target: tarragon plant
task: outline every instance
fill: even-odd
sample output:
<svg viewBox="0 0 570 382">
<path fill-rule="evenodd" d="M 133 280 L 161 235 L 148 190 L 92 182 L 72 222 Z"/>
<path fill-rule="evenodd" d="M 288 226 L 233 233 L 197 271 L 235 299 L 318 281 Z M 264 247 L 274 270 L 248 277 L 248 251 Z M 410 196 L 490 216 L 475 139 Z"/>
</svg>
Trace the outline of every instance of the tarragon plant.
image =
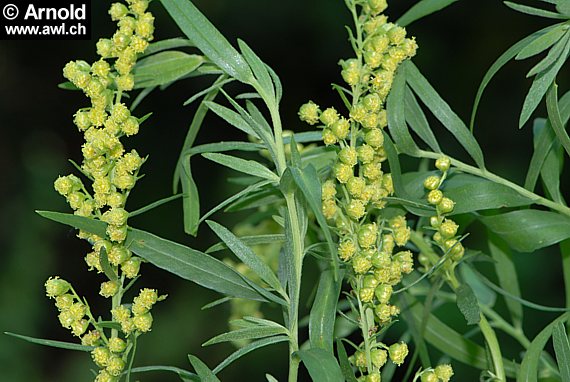
<svg viewBox="0 0 570 382">
<path fill-rule="evenodd" d="M 284 92 L 278 75 L 241 39 L 235 48 L 189 0 L 161 0 L 150 7 L 163 6 L 186 37 L 153 42 L 154 18 L 145 0 L 111 4 L 109 14 L 119 27 L 112 37 L 97 42 L 97 62 L 72 61 L 64 67 L 65 88 L 82 91 L 90 102 L 75 114 L 74 123 L 85 138 L 82 163 L 75 164 L 75 174 L 57 178 L 54 189 L 66 198 L 74 214 L 40 211 L 41 216 L 74 227 L 93 249 L 84 257 L 89 269 L 101 274 L 100 295 L 110 301 L 109 312 L 94 312 L 85 298 L 64 279 L 51 276 L 45 284 L 47 296 L 54 299 L 60 321 L 78 341 L 65 342 L 16 336 L 35 343 L 91 353 L 97 382 L 131 380 L 131 374 L 149 371 L 175 372 L 182 381 L 219 381 L 220 372 L 247 353 L 277 343 L 288 343 L 288 382 L 298 381 L 301 363 L 314 381 L 464 381 L 472 377 L 454 375 L 453 364 L 464 364 L 478 371 L 482 381 L 570 381 L 570 345 L 567 334 L 570 304 L 570 212 L 560 187 L 563 164 L 570 151 L 570 139 L 565 127 L 570 115 L 570 92 L 559 98 L 556 78 L 570 53 L 570 2 L 566 0 L 529 1 L 532 5 L 504 2 L 516 11 L 557 21 L 518 42 L 497 59 L 486 74 L 477 94 L 469 126 L 463 122 L 422 74 L 412 59 L 423 52 L 404 27 L 449 5 L 455 0 L 420 0 L 395 22 L 388 21 L 386 0 L 344 0 L 354 24 L 347 28 L 353 54 L 340 60 L 340 74 L 332 88 L 340 96 L 336 106 L 322 106 L 314 94 L 299 108 L 298 117 L 308 125 L 305 131 L 293 131 L 283 124 L 279 106 Z M 205 345 L 232 342 L 238 349 L 212 369 L 195 356 L 189 355 L 192 370 L 162 366 L 137 366 L 134 361 L 138 337 L 152 329 L 152 305 L 165 298 L 152 288 L 134 289 L 144 268 L 152 265 L 223 295 L 208 307 L 231 303 L 231 330 L 208 340 Z M 126 149 L 122 140 L 144 129 L 145 118 L 130 113 L 150 92 L 181 80 L 191 81 L 199 75 L 211 79 L 211 85 L 191 96 L 185 104 L 198 103 L 174 172 L 173 195 L 136 210 L 127 209 L 127 199 L 141 175 L 145 159 L 134 149 Z M 509 61 L 542 56 L 526 75 L 532 79 L 518 122 L 523 129 L 545 98 L 547 117 L 533 119 L 534 149 L 523 186 L 489 171 L 474 133 L 488 134 L 487 126 L 475 126 L 477 106 L 490 79 Z M 566 307 L 556 308 L 527 301 L 521 296 L 514 255 L 559 245 L 565 283 Z M 221 241 L 210 248 L 194 249 L 127 225 L 128 219 L 181 196 L 183 203 L 184 230 L 194 237 L 205 223 Z M 205 213 L 200 207 L 199 189 L 192 176 L 192 158 L 198 155 L 241 174 L 231 180 L 243 188 Z M 208 112 L 243 133 L 244 140 L 194 145 Z M 532 339 L 528 337 L 523 320 L 525 308 L 560 314 Z M 449 157 L 432 127 L 437 122 L 465 150 L 465 159 Z M 444 305 L 461 312 L 469 329 L 450 327 L 439 313 Z M 247 218 L 231 229 L 210 219 L 223 220 L 222 211 L 248 211 Z M 320 269 L 317 285 L 306 285 L 302 267 L 310 261 Z M 500 339 L 510 337 L 517 343 L 518 351 L 506 354 Z M 416 171 L 402 172 L 401 157 L 415 158 Z M 280 320 L 265 319 L 262 311 L 280 312 Z M 216 253 L 224 250 L 236 257 L 221 261 Z M 480 270 L 483 263 L 491 264 L 495 274 Z M 477 239 L 465 241 L 471 230 L 477 230 Z M 300 306 L 312 305 L 306 318 Z M 306 302 L 302 290 L 314 290 Z M 497 309 L 499 295 L 506 309 Z M 545 351 L 552 338 L 554 352 Z M 267 373 L 268 382 L 278 380 Z"/>
</svg>

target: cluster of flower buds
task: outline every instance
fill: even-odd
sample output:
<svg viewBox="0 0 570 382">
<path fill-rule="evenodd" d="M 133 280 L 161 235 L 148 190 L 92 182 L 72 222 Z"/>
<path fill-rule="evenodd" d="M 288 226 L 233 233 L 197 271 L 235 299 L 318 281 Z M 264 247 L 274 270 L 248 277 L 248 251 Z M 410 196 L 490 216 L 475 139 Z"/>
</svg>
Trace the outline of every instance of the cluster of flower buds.
<svg viewBox="0 0 570 382">
<path fill-rule="evenodd" d="M 459 227 L 456 222 L 445 216 L 454 211 L 455 202 L 449 198 L 445 196 L 441 189 L 450 168 L 451 162 L 448 157 L 443 156 L 435 161 L 436 168 L 441 172 L 441 176 L 437 175 L 432 175 L 426 178 L 424 182 L 424 186 L 427 191 L 427 202 L 435 207 L 436 215 L 429 218 L 430 226 L 436 231 L 433 236 L 433 241 L 443 252 L 447 257 L 444 264 L 445 270 L 452 270 L 457 262 L 461 260 L 464 255 L 465 250 L 457 235 Z M 417 259 L 426 270 L 435 265 L 436 259 L 431 259 L 423 253 Z"/>
<path fill-rule="evenodd" d="M 348 117 L 342 116 L 333 106 L 322 110 L 315 102 L 308 102 L 300 107 L 299 116 L 301 120 L 321 128 L 324 145 L 338 147 L 337 161 L 332 169 L 332 176 L 322 184 L 322 210 L 325 217 L 335 223 L 339 237 L 338 254 L 341 260 L 349 265 L 353 272 L 349 278 L 354 294 L 364 309 L 372 309 L 377 323 L 381 326 L 388 325 L 399 312 L 398 307 L 390 303 L 393 287 L 401 281 L 403 275 L 413 271 L 413 260 L 411 251 L 396 248 L 405 246 L 411 235 L 404 216 L 389 216 L 383 213 L 387 198 L 394 192 L 391 174 L 383 171 L 382 163 L 386 160 L 383 129 L 389 124 L 385 104 L 397 67 L 405 60 L 415 55 L 417 45 L 414 39 L 407 38 L 405 29 L 388 22 L 386 16 L 380 15 L 387 7 L 386 0 L 367 0 L 363 1 L 348 1 L 349 7 L 362 6 L 355 35 L 362 36 L 361 40 L 353 39 L 357 57 L 341 61 L 342 77 L 351 88 L 352 103 Z M 371 382 L 380 380 L 379 370 L 387 360 L 386 350 L 390 349 L 389 353 L 393 363 L 401 364 L 407 353 L 407 345 L 400 343 L 389 346 L 374 341 L 369 361 L 364 351 L 358 351 L 352 356 L 353 364 L 367 373 L 362 377 Z"/>
<path fill-rule="evenodd" d="M 454 373 L 451 365 L 447 364 L 442 364 L 433 369 L 428 369 L 422 372 L 420 378 L 421 382 L 449 382 Z"/>
<path fill-rule="evenodd" d="M 160 299 L 155 290 L 142 289 L 131 305 L 120 305 L 126 279 L 133 279 L 138 276 L 142 259 L 133 255 L 126 245 L 128 213 L 125 208 L 127 197 L 137 182 L 140 169 L 145 160 L 134 149 L 127 153 L 120 138 L 137 134 L 142 120 L 132 115 L 129 109 L 121 100 L 123 95 L 135 87 L 133 71 L 138 55 L 145 51 L 153 37 L 154 29 L 154 16 L 147 10 L 150 0 L 127 0 L 127 4 L 117 3 L 112 4 L 109 11 L 112 20 L 117 22 L 117 30 L 110 39 L 100 39 L 97 44 L 98 60 L 91 64 L 81 60 L 68 62 L 63 69 L 63 75 L 90 99 L 90 106 L 81 109 L 74 115 L 74 123 L 84 135 L 85 142 L 82 147 L 83 159 L 80 172 L 92 183 L 89 190 L 76 175 L 61 176 L 54 183 L 55 189 L 65 197 L 76 215 L 98 219 L 108 224 L 105 238 L 83 231 L 79 231 L 79 237 L 88 240 L 93 250 L 86 255 L 85 260 L 90 270 L 105 274 L 110 278 L 101 284 L 100 293 L 104 298 L 112 298 L 113 305 L 112 314 L 114 320 L 121 325 L 122 339 L 118 330 L 113 330 L 111 338 L 107 338 L 97 322 L 84 317 L 89 308 L 77 295 L 67 293 L 66 282 L 57 278 L 50 279 L 46 284 L 48 296 L 55 297 L 62 325 L 72 330 L 75 335 L 82 336 L 82 344 L 96 347 L 92 353 L 93 360 L 101 368 L 96 380 L 100 382 L 117 381 L 123 370 L 127 358 L 129 338 L 151 330 L 152 323 L 151 306 Z M 90 323 L 95 329 L 87 332 Z"/>
</svg>

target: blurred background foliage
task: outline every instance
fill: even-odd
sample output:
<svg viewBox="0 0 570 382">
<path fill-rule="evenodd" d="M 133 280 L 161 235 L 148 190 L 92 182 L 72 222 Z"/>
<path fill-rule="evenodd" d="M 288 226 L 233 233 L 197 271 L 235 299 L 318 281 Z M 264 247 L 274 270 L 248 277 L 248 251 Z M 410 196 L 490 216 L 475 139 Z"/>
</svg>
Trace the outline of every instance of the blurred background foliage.
<svg viewBox="0 0 570 382">
<path fill-rule="evenodd" d="M 63 65 L 71 59 L 95 59 L 95 40 L 111 34 L 114 27 L 106 13 L 108 1 L 93 1 L 93 41 L 0 41 L 0 229 L 0 330 L 40 337 L 71 341 L 71 335 L 59 326 L 56 308 L 44 295 L 43 283 L 49 275 L 60 275 L 72 282 L 79 293 L 88 297 L 95 311 L 107 312 L 107 302 L 97 296 L 100 277 L 86 270 L 83 259 L 88 247 L 64 227 L 44 220 L 33 212 L 37 209 L 68 211 L 63 199 L 53 190 L 52 183 L 56 176 L 74 171 L 67 158 L 80 161 L 81 136 L 72 123 L 72 114 L 87 101 L 82 95 L 58 89 Z M 351 55 L 344 26 L 351 23 L 342 0 L 196 0 L 197 5 L 231 41 L 242 37 L 281 77 L 285 90 L 281 109 L 286 128 L 298 131 L 306 128 L 296 118 L 297 107 L 309 98 L 323 105 L 340 103 L 329 83 L 341 81 L 337 61 Z M 464 0 L 407 28 L 416 37 L 420 47 L 415 63 L 460 116 L 467 121 L 478 84 L 491 63 L 514 42 L 546 25 L 548 21 L 514 12 L 496 0 Z M 145 265 L 138 286 L 158 288 L 170 297 L 156 307 L 154 331 L 141 338 L 136 365 L 162 364 L 188 368 L 187 353 L 193 353 L 212 366 L 233 350 L 228 344 L 202 348 L 201 343 L 227 328 L 228 305 L 201 312 L 200 307 L 218 297 L 214 293 Z M 151 157 L 142 170 L 146 174 L 129 199 L 130 210 L 171 194 L 171 175 L 194 107 L 182 107 L 183 101 L 207 84 L 201 80 L 188 80 L 151 95 L 140 105 L 137 115 L 154 112 L 137 137 L 125 141 L 127 146 Z M 509 63 L 489 86 L 480 108 L 475 133 L 486 154 L 489 168 L 522 184 L 533 144 L 531 129 L 517 130 L 518 114 L 530 82 L 523 77 L 534 62 Z M 90 381 L 92 363 L 87 354 L 35 346 L 4 335 L 0 337 L 0 381 Z M 563 306 L 560 258 L 547 250 L 542 253 L 516 255 L 523 296 L 544 305 Z M 180 200 L 132 219 L 129 224 L 203 250 L 214 241 L 209 231 L 202 227 L 196 240 L 183 234 Z M 286 375 L 285 347 L 277 345 L 246 357 L 222 373 L 223 381 L 262 380 L 266 371 L 281 379 Z M 225 183 L 221 169 L 197 158 L 192 164 L 204 209 L 235 191 Z M 213 118 L 208 118 L 198 142 L 237 138 L 235 131 Z M 157 18 L 156 40 L 181 35 L 157 1 L 150 5 Z M 527 310 L 526 330 L 531 338 L 554 316 Z M 392 1 L 388 12 L 393 21 L 412 5 L 415 0 Z M 477 373 L 454 363 L 459 381 L 477 381 Z M 153 373 L 139 377 L 143 381 L 176 381 L 175 375 Z M 305 273 L 305 291 L 308 296 L 317 268 L 309 263 Z M 451 309 L 448 317 L 459 330 L 466 330 L 462 317 Z M 240 219 L 238 213 L 224 216 L 224 224 L 231 226 Z M 476 232 L 469 239 L 466 245 L 481 249 Z M 568 82 L 568 72 L 561 71 L 561 95 Z M 444 149 L 452 155 L 459 151 L 450 143 Z M 546 115 L 543 106 L 536 115 Z M 409 170 L 416 164 L 404 162 Z M 517 357 L 506 349 L 507 357 Z"/>
</svg>

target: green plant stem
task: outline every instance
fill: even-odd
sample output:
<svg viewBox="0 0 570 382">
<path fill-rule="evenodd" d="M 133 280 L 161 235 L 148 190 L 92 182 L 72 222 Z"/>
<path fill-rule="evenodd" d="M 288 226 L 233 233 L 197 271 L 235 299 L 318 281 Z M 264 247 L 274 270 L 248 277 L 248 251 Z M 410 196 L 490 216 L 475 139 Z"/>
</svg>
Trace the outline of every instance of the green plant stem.
<svg viewBox="0 0 570 382">
<path fill-rule="evenodd" d="M 480 306 L 482 312 L 491 319 L 494 327 L 501 330 L 516 340 L 527 350 L 530 345 L 530 340 L 526 337 L 524 333 L 520 328 L 516 328 L 505 320 L 497 313 L 491 308 L 485 305 Z"/>
<path fill-rule="evenodd" d="M 489 349 L 491 360 L 492 361 L 496 380 L 501 382 L 506 381 L 506 377 L 504 369 L 503 361 L 499 343 L 497 338 L 495 332 L 483 314 L 481 312 L 479 326 L 484 337 L 487 343 Z"/>
<path fill-rule="evenodd" d="M 538 195 L 518 185 L 484 169 L 482 169 L 472 166 L 453 158 L 450 158 L 453 166 L 462 171 L 468 173 L 478 176 L 508 187 L 512 189 L 521 195 L 532 200 L 535 203 L 550 208 L 567 216 L 570 216 L 570 208 Z M 417 156 L 425 158 L 438 159 L 442 154 L 424 150 L 419 150 Z"/>
</svg>

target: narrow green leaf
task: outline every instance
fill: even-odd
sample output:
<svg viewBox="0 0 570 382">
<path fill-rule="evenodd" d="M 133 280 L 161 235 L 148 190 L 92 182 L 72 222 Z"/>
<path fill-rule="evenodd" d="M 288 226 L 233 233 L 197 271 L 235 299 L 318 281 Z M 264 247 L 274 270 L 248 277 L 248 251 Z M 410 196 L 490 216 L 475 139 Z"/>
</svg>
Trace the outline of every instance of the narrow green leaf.
<svg viewBox="0 0 570 382">
<path fill-rule="evenodd" d="M 302 169 L 296 168 L 291 168 L 291 172 L 295 181 L 296 182 L 315 216 L 328 244 L 332 263 L 334 269 L 335 279 L 338 275 L 338 262 L 336 254 L 336 247 L 333 242 L 331 232 L 326 220 L 326 219 L 322 213 L 321 198 L 321 188 L 318 174 L 313 166 L 310 165 Z"/>
<path fill-rule="evenodd" d="M 403 27 L 404 27 L 410 24 L 415 21 L 440 10 L 459 0 L 420 0 L 413 6 L 403 15 L 395 23 Z"/>
<path fill-rule="evenodd" d="M 206 153 L 202 156 L 212 161 L 239 172 L 265 179 L 275 182 L 279 182 L 279 177 L 273 172 L 258 162 L 251 160 L 246 160 L 237 157 L 216 153 Z"/>
<path fill-rule="evenodd" d="M 358 382 L 354 374 L 354 371 L 348 359 L 348 354 L 347 356 L 346 349 L 339 338 L 336 342 L 337 352 L 341 370 L 344 377 L 345 381 L 350 382 Z"/>
<path fill-rule="evenodd" d="M 194 46 L 190 40 L 183 38 L 172 38 L 168 39 L 152 42 L 139 57 L 142 58 L 162 51 L 179 48 L 183 48 L 187 47 L 189 48 Z"/>
<path fill-rule="evenodd" d="M 184 279 L 192 281 L 207 288 L 215 290 L 226 295 L 264 301 L 262 297 L 247 283 L 245 278 L 230 267 L 222 262 L 204 253 L 140 230 L 130 228 L 126 240 L 127 245 L 132 252 L 158 267 L 176 275 Z"/>
<path fill-rule="evenodd" d="M 271 67 L 267 66 L 267 69 L 269 72 L 275 87 L 276 95 L 276 103 L 279 104 L 282 98 L 283 93 L 283 89 L 282 84 L 278 76 L 274 70 Z"/>
<path fill-rule="evenodd" d="M 267 382 L 278 382 L 278 380 L 276 378 L 269 374 L 264 375 L 266 376 Z"/>
<path fill-rule="evenodd" d="M 487 358 L 485 349 L 451 328 L 445 324 L 432 314 L 429 314 L 425 328 L 424 339 L 434 347 L 450 357 L 456 360 L 476 368 L 483 370 L 488 370 Z M 413 302 L 409 310 L 418 326 L 425 319 L 424 314 L 424 308 L 422 304 L 408 297 Z M 516 375 L 518 365 L 511 361 L 507 360 L 503 360 L 505 368 L 505 372 L 507 376 L 512 378 Z"/>
<path fill-rule="evenodd" d="M 158 86 L 173 82 L 183 77 L 197 69 L 204 61 L 204 56 L 192 55 L 178 51 L 161 52 L 138 61 L 133 70 L 133 74 L 135 78 L 135 89 Z"/>
<path fill-rule="evenodd" d="M 506 243 L 494 234 L 489 233 L 488 245 L 490 254 L 494 261 L 495 270 L 501 287 L 512 295 L 520 298 L 521 294 L 515 266 L 511 250 Z M 508 308 L 513 324 L 517 327 L 521 327 L 523 319 L 523 310 L 520 302 L 509 298 L 505 298 L 505 302 Z"/>
<path fill-rule="evenodd" d="M 567 240 L 562 241 L 559 246 L 562 259 L 562 266 L 564 281 L 565 303 L 566 310 L 570 310 L 570 239 L 565 239 Z"/>
<path fill-rule="evenodd" d="M 532 252 L 540 248 L 546 247 L 559 242 L 570 237 L 570 218 L 553 212 L 528 209 L 530 210 L 520 210 L 497 215 L 484 217 L 479 218 L 490 230 L 502 238 L 514 249 L 520 252 Z"/>
<path fill-rule="evenodd" d="M 273 87 L 273 82 L 266 65 L 248 45 L 242 40 L 238 38 L 238 45 L 240 49 L 243 56 L 249 65 L 259 84 L 265 96 L 270 98 L 271 101 L 275 99 L 275 90 Z"/>
<path fill-rule="evenodd" d="M 59 341 L 42 339 L 38 338 L 30 337 L 9 332 L 4 332 L 4 334 L 26 341 L 32 343 L 52 347 L 70 350 L 81 351 L 89 352 L 95 348 L 94 346 L 86 346 L 78 344 Z"/>
<path fill-rule="evenodd" d="M 244 236 L 238 237 L 242 242 L 248 246 L 253 246 L 265 244 L 279 243 L 283 243 L 285 240 L 285 234 L 264 234 L 266 235 Z M 228 248 L 224 242 L 220 242 L 209 247 L 205 252 L 207 253 L 211 253 L 223 250 Z"/>
<path fill-rule="evenodd" d="M 100 251 L 100 255 L 99 262 L 102 269 L 105 275 L 109 280 L 114 281 L 118 281 L 118 277 L 114 270 L 109 262 L 107 255 L 107 252 L 104 246 L 103 246 Z"/>
<path fill-rule="evenodd" d="M 344 378 L 341 370 L 334 356 L 330 353 L 323 349 L 317 348 L 309 348 L 311 349 L 297 351 L 295 355 L 299 357 L 307 369 L 313 381 L 318 382 L 343 382 Z"/>
<path fill-rule="evenodd" d="M 537 74 L 546 70 L 559 59 L 564 49 L 566 41 L 566 35 L 556 42 L 552 48 L 551 48 L 546 56 L 534 66 L 530 69 L 526 76 L 528 78 L 529 78 Z"/>
<path fill-rule="evenodd" d="M 215 373 L 211 371 L 209 367 L 198 358 L 192 355 L 188 355 L 189 360 L 196 372 L 200 379 L 200 382 L 220 382 L 220 380 L 216 377 Z"/>
<path fill-rule="evenodd" d="M 229 75 L 237 79 L 242 82 L 250 84 L 253 79 L 253 75 L 250 68 L 245 60 L 238 52 L 200 11 L 188 0 L 160 0 L 172 18 L 188 38 L 213 62 Z"/>
<path fill-rule="evenodd" d="M 570 17 L 570 2 L 567 0 L 544 0 L 542 1 L 547 1 L 551 3 L 555 3 L 556 5 L 556 10 L 560 13 L 568 17 Z"/>
<path fill-rule="evenodd" d="M 533 56 L 541 53 L 556 43 L 564 34 L 568 28 L 561 25 L 559 25 L 555 28 L 554 28 L 540 36 L 530 43 L 518 53 L 515 57 L 516 60 L 522 60 Z"/>
<path fill-rule="evenodd" d="M 311 348 L 320 348 L 326 350 L 332 354 L 333 350 L 333 335 L 336 317 L 337 302 L 339 297 L 343 277 L 339 277 L 335 280 L 332 270 L 325 270 L 321 274 L 316 295 L 314 301 L 310 314 L 309 327 L 309 336 Z"/>
<path fill-rule="evenodd" d="M 147 366 L 132 368 L 130 372 L 133 373 L 140 373 L 160 371 L 165 371 L 172 372 L 176 374 L 181 377 L 183 381 L 189 381 L 200 382 L 200 378 L 195 374 L 183 369 L 177 367 L 156 365 L 157 366 Z"/>
<path fill-rule="evenodd" d="M 519 41 L 502 54 L 490 67 L 482 80 L 477 92 L 474 102 L 470 120 L 470 130 L 473 131 L 474 129 L 475 118 L 480 101 L 484 91 L 491 80 L 500 69 L 508 62 L 516 56 L 519 52 L 530 44 L 535 40 L 551 30 L 558 27 L 560 24 L 552 25 L 535 32 Z"/>
<path fill-rule="evenodd" d="M 480 319 L 480 310 L 478 302 L 474 292 L 471 287 L 467 284 L 463 284 L 455 291 L 457 298 L 457 305 L 459 309 L 467 321 L 467 325 L 473 325 L 479 323 Z"/>
<path fill-rule="evenodd" d="M 473 159 L 479 168 L 484 169 L 484 164 L 483 153 L 477 141 L 463 122 L 451 109 L 448 104 L 444 101 L 411 61 L 407 61 L 402 65 L 406 71 L 406 78 L 410 86 L 434 115 L 443 125 L 457 140 Z"/>
<path fill-rule="evenodd" d="M 435 152 L 441 152 L 441 149 L 433 132 L 430 127 L 426 117 L 410 87 L 406 86 L 405 103 L 406 113 L 405 117 L 406 121 L 415 133 Z"/>
<path fill-rule="evenodd" d="M 286 328 L 270 327 L 266 327 L 257 325 L 253 327 L 249 328 L 240 329 L 218 335 L 207 341 L 201 346 L 207 346 L 224 342 L 256 339 L 283 334 L 288 334 Z"/>
<path fill-rule="evenodd" d="M 558 322 L 553 329 L 553 340 L 556 357 L 559 369 L 562 382 L 570 382 L 570 343 L 566 332 L 566 328 L 563 322 Z"/>
<path fill-rule="evenodd" d="M 519 12 L 531 15 L 548 18 L 555 19 L 566 19 L 567 17 L 558 13 L 553 12 L 541 9 L 528 6 L 510 2 L 508 1 L 504 1 L 505 5 Z"/>
<path fill-rule="evenodd" d="M 536 76 L 526 97 L 524 102 L 519 120 L 519 128 L 521 128 L 528 120 L 542 99 L 553 82 L 557 74 L 565 61 L 570 49 L 570 33 L 568 33 L 562 40 L 564 43 L 564 48 L 560 55 L 556 60 L 557 61 L 547 69 Z"/>
<path fill-rule="evenodd" d="M 558 323 L 568 319 L 568 313 L 564 313 L 548 325 L 533 339 L 524 356 L 521 364 L 519 373 L 517 375 L 517 382 L 537 382 L 538 365 L 540 361 L 542 351 L 552 334 L 554 328 Z"/>
<path fill-rule="evenodd" d="M 218 373 L 230 364 L 236 360 L 249 353 L 259 348 L 273 344 L 281 342 L 287 342 L 290 338 L 287 336 L 276 336 L 274 337 L 264 338 L 253 342 L 239 349 L 233 353 L 229 356 L 216 367 L 213 371 L 216 375 Z"/>
<path fill-rule="evenodd" d="M 259 138 L 257 134 L 248 123 L 244 120 L 242 116 L 228 108 L 212 102 L 207 102 L 206 104 L 210 110 L 223 119 L 231 125 L 251 136 Z"/>
<path fill-rule="evenodd" d="M 275 290 L 284 295 L 286 295 L 277 277 L 268 265 L 264 263 L 262 259 L 254 253 L 252 249 L 226 228 L 215 222 L 211 221 L 207 221 L 208 225 L 215 233 L 241 261 L 245 264 L 264 281 Z"/>
<path fill-rule="evenodd" d="M 216 81 L 210 86 L 194 94 L 186 100 L 182 105 L 186 106 L 192 103 L 203 96 L 212 92 L 213 90 L 220 89 L 227 84 L 232 82 L 235 80 L 232 78 L 227 78 L 221 81 Z"/>
<path fill-rule="evenodd" d="M 549 120 L 554 131 L 559 141 L 565 149 L 566 153 L 570 156 L 570 138 L 564 127 L 558 104 L 557 87 L 556 83 L 552 83 L 548 92 L 546 100 Z M 568 46 L 570 47 L 570 37 Z"/>
<path fill-rule="evenodd" d="M 551 151 L 555 139 L 555 135 L 548 121 L 542 118 L 537 118 L 534 122 L 533 128 L 534 140 L 533 138 L 534 150 L 525 179 L 524 188 L 530 191 L 534 191 L 540 173 L 544 166 L 544 164 Z"/>
<path fill-rule="evenodd" d="M 75 228 L 81 230 L 91 233 L 98 235 L 96 236 L 105 237 L 106 235 L 106 229 L 107 225 L 105 222 L 91 218 L 78 216 L 73 214 L 61 213 L 49 211 L 36 211 L 39 215 L 43 217 Z"/>
<path fill-rule="evenodd" d="M 419 149 L 413 139 L 406 124 L 405 107 L 406 72 L 404 67 L 399 67 L 393 81 L 392 87 L 387 100 L 387 106 L 388 124 L 391 135 L 400 153 L 404 153 L 410 155 L 417 155 Z"/>
</svg>

